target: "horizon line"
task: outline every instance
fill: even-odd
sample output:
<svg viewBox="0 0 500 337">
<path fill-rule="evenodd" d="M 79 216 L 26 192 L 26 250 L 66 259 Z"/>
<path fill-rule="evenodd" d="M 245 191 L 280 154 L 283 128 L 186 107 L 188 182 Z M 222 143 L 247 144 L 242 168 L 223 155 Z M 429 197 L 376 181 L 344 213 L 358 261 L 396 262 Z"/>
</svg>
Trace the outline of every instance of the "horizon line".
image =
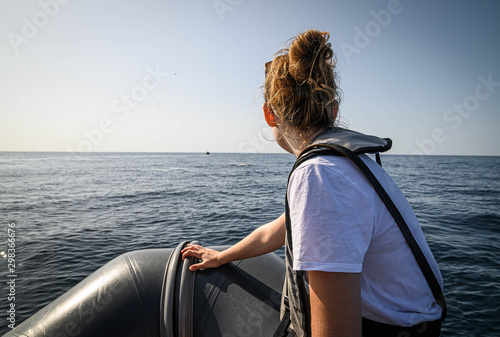
<svg viewBox="0 0 500 337">
<path fill-rule="evenodd" d="M 42 151 L 20 150 L 0 150 L 0 153 L 53 153 L 64 154 L 83 155 L 85 156 L 95 154 L 201 154 L 205 155 L 220 154 L 264 154 L 293 155 L 286 152 L 236 152 L 214 151 L 216 152 L 208 151 L 158 151 L 92 151 L 86 152 L 64 151 Z M 387 156 L 413 156 L 417 157 L 446 156 L 469 157 L 500 157 L 500 154 L 415 154 L 393 153 L 380 153 L 380 155 Z"/>
</svg>

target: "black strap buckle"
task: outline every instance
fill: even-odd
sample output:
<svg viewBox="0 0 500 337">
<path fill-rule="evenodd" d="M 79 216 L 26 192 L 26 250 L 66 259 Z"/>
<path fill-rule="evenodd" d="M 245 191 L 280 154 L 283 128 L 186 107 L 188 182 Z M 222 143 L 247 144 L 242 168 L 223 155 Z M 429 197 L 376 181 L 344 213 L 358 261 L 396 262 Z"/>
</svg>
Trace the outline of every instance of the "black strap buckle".
<svg viewBox="0 0 500 337">
<path fill-rule="evenodd" d="M 274 337 L 284 337 L 286 333 L 291 321 L 290 318 L 290 311 L 289 307 L 288 298 L 286 297 L 285 296 L 284 301 L 285 311 L 280 323 L 276 331 L 273 336 Z"/>
</svg>

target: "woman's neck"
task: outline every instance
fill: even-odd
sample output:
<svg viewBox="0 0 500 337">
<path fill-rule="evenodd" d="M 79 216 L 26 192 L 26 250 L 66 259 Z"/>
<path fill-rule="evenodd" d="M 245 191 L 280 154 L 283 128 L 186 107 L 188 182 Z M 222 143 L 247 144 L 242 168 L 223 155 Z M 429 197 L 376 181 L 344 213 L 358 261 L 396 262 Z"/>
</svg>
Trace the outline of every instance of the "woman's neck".
<svg viewBox="0 0 500 337">
<path fill-rule="evenodd" d="M 306 147 L 310 145 L 311 141 L 313 140 L 320 134 L 327 130 L 326 128 L 320 128 L 313 132 L 305 133 L 301 131 L 295 130 L 287 130 L 287 132 L 282 133 L 281 138 L 278 142 L 282 148 L 298 157 Z"/>
</svg>

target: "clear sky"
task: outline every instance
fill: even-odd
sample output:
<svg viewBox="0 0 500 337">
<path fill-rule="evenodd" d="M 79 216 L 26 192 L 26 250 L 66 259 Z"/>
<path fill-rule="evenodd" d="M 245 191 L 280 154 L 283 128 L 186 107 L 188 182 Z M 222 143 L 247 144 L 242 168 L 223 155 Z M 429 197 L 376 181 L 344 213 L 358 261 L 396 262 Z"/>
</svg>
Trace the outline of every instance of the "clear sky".
<svg viewBox="0 0 500 337">
<path fill-rule="evenodd" d="M 330 31 L 333 48 L 337 55 L 341 87 L 344 93 L 340 111 L 344 122 L 353 130 L 394 139 L 393 154 L 500 155 L 500 1 L 432 0 L 367 0 L 363 1 L 247 0 L 43 0 L 31 1 L 5 0 L 0 3 L 0 151 L 76 151 L 179 152 L 283 152 L 271 138 L 261 112 L 262 97 L 258 89 L 262 85 L 264 64 L 289 39 L 309 28 Z"/>
</svg>

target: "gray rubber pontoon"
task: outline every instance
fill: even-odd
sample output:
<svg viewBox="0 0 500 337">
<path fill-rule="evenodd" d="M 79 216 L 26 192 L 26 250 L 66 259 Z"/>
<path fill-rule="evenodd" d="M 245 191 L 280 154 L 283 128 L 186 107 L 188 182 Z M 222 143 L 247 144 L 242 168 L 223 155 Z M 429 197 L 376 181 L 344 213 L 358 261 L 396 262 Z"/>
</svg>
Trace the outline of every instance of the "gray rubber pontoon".
<svg viewBox="0 0 500 337">
<path fill-rule="evenodd" d="M 218 268 L 194 272 L 188 270 L 191 260 L 180 261 L 180 252 L 186 241 L 174 249 L 163 249 L 141 250 L 124 254 L 112 260 L 4 336 L 55 337 L 108 337 L 112 336 L 127 337 L 178 337 L 204 336 L 209 337 L 272 336 L 279 324 L 279 310 L 285 270 L 285 262 L 274 253 L 250 259 L 229 263 Z M 212 247 L 219 250 L 227 247 Z"/>
</svg>

